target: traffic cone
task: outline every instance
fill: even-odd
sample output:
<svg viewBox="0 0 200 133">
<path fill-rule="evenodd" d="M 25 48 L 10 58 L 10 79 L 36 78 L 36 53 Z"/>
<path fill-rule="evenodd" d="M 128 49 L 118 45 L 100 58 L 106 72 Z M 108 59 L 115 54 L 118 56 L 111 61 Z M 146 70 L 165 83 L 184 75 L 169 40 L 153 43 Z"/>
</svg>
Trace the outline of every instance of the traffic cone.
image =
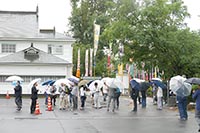
<svg viewBox="0 0 200 133">
<path fill-rule="evenodd" d="M 9 91 L 7 91 L 6 98 L 6 99 L 10 99 Z"/>
<path fill-rule="evenodd" d="M 52 98 L 48 97 L 48 101 L 47 110 L 45 111 L 53 111 L 51 103 L 51 99 Z"/>
<path fill-rule="evenodd" d="M 39 102 L 37 100 L 36 107 L 34 114 L 37 115 L 41 114 L 39 107 Z"/>
</svg>

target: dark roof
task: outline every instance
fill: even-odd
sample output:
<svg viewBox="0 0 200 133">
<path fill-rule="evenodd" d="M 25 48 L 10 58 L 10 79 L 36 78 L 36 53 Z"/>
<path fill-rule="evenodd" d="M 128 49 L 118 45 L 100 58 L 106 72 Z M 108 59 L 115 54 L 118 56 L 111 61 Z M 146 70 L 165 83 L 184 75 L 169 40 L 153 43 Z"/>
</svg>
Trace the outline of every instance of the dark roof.
<svg viewBox="0 0 200 133">
<path fill-rule="evenodd" d="M 21 64 L 50 64 L 63 65 L 72 64 L 67 61 L 58 57 L 55 56 L 51 54 L 49 54 L 36 48 L 32 46 L 28 48 L 18 52 L 0 58 L 0 64 L 6 64 L 6 63 L 10 64 L 14 63 Z"/>
<path fill-rule="evenodd" d="M 17 38 L 28 38 L 49 39 L 60 39 L 68 41 L 74 41 L 74 39 L 72 37 L 64 35 L 65 34 L 58 33 L 55 31 L 55 27 L 54 29 L 39 30 L 39 26 L 38 19 L 39 19 L 37 10 L 35 11 L 0 11 L 0 38 L 10 38 L 8 39 Z"/>
</svg>

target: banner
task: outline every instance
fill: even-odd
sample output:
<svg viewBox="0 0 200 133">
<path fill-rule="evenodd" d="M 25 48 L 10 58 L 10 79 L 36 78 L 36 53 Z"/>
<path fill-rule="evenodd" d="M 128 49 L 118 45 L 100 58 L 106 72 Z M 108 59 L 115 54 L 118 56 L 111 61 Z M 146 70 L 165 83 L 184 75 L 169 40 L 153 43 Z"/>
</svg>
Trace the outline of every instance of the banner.
<svg viewBox="0 0 200 133">
<path fill-rule="evenodd" d="M 93 49 L 90 49 L 90 67 L 89 76 L 92 76 L 93 63 Z"/>
<path fill-rule="evenodd" d="M 77 62 L 77 66 L 76 77 L 80 78 L 80 49 L 78 49 L 78 53 Z"/>
<path fill-rule="evenodd" d="M 157 68 L 155 66 L 154 70 L 155 68 L 154 74 L 154 78 L 157 78 Z"/>
<path fill-rule="evenodd" d="M 96 56 L 96 51 L 97 53 L 99 39 L 100 31 L 100 25 L 94 24 L 94 56 Z"/>
<path fill-rule="evenodd" d="M 88 69 L 89 65 L 87 64 L 89 64 L 88 59 L 88 50 L 87 48 L 85 55 L 85 75 L 87 78 L 88 74 Z"/>
<path fill-rule="evenodd" d="M 108 51 L 107 56 L 107 67 L 110 72 L 111 66 L 111 61 L 112 47 L 112 42 L 111 44 L 110 42 Z"/>
<path fill-rule="evenodd" d="M 123 76 L 123 64 L 121 63 L 122 64 L 118 64 L 118 74 L 119 76 Z"/>
</svg>

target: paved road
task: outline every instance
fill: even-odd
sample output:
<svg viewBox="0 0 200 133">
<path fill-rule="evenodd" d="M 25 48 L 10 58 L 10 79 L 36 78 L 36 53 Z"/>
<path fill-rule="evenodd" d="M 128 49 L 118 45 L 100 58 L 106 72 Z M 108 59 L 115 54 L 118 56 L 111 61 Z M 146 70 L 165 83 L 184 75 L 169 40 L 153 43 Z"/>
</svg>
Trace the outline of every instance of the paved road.
<svg viewBox="0 0 200 133">
<path fill-rule="evenodd" d="M 1 98 L 0 101 L 0 133 L 57 133 L 134 133 L 132 132 L 139 133 L 193 133 L 197 132 L 198 127 L 194 118 L 194 112 L 189 112 L 189 121 L 178 121 L 178 112 L 170 110 L 166 107 L 161 111 L 156 110 L 156 106 L 152 105 L 151 100 L 152 99 L 148 99 L 148 104 L 146 109 L 139 108 L 138 112 L 136 113 L 131 112 L 132 107 L 131 100 L 125 97 L 121 97 L 120 102 L 121 102 L 120 109 L 114 113 L 106 111 L 106 108 L 104 108 L 97 110 L 91 107 L 90 103 L 88 102 L 84 111 L 79 110 L 74 112 L 72 111 L 60 111 L 57 106 L 54 109 L 54 111 L 46 111 L 46 108 L 44 104 L 44 99 L 42 98 L 39 99 L 41 115 L 33 115 L 29 114 L 30 99 L 23 99 L 23 109 L 20 113 L 15 111 L 16 106 L 15 106 L 13 98 L 9 99 Z"/>
</svg>

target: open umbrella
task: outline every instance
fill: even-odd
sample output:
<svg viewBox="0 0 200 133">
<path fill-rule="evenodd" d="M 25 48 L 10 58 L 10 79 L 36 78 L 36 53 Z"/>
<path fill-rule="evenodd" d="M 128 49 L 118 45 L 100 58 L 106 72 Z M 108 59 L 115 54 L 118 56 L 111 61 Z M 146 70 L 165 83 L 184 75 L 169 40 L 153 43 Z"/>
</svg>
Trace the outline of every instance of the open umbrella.
<svg viewBox="0 0 200 133">
<path fill-rule="evenodd" d="M 32 88 L 35 83 L 39 83 L 41 80 L 41 78 L 38 78 L 33 80 L 28 84 L 29 89 L 30 88 Z"/>
<path fill-rule="evenodd" d="M 190 78 L 186 80 L 184 81 L 191 84 L 195 84 L 200 85 L 200 78 L 192 77 L 194 78 Z"/>
<path fill-rule="evenodd" d="M 83 85 L 85 85 L 91 81 L 89 80 L 81 80 L 78 84 L 79 87 Z"/>
<path fill-rule="evenodd" d="M 134 78 L 132 79 L 139 83 L 144 82 L 146 81 L 138 78 Z"/>
<path fill-rule="evenodd" d="M 101 79 L 101 81 L 106 82 L 108 80 L 113 79 L 109 77 L 105 77 Z"/>
<path fill-rule="evenodd" d="M 74 78 L 72 77 L 67 79 L 76 84 L 80 83 L 79 82 L 78 78 Z"/>
<path fill-rule="evenodd" d="M 146 82 L 141 82 L 140 85 L 140 89 L 141 91 L 145 91 L 150 87 L 150 83 Z"/>
<path fill-rule="evenodd" d="M 158 78 L 152 78 L 152 80 L 157 80 L 162 82 L 162 79 Z"/>
<path fill-rule="evenodd" d="M 44 82 L 43 81 L 42 86 L 48 85 L 54 80 L 48 80 Z"/>
<path fill-rule="evenodd" d="M 99 88 L 102 88 L 103 86 L 103 82 L 100 80 L 95 80 L 93 81 L 92 81 L 88 87 L 90 91 L 93 91 L 95 86 L 94 84 L 97 83 Z"/>
<path fill-rule="evenodd" d="M 167 87 L 164 83 L 159 80 L 151 80 L 151 83 L 153 83 L 157 86 L 161 87 L 163 89 L 167 89 Z"/>
<path fill-rule="evenodd" d="M 9 76 L 8 79 L 7 77 L 5 81 L 25 81 L 19 76 L 13 75 L 15 76 Z"/>
<path fill-rule="evenodd" d="M 136 80 L 132 79 L 130 82 L 130 85 L 132 89 L 140 90 L 140 85 Z"/>
<path fill-rule="evenodd" d="M 48 84 L 51 86 L 53 86 L 56 81 L 54 80 L 53 80 Z"/>
<path fill-rule="evenodd" d="M 105 83 L 109 86 L 107 87 L 114 88 L 120 88 L 118 89 L 122 90 L 124 89 L 124 85 L 122 81 L 116 78 L 107 78 L 109 79 L 105 80 Z"/>
<path fill-rule="evenodd" d="M 86 84 L 87 88 L 94 80 L 90 81 Z"/>
<path fill-rule="evenodd" d="M 186 82 L 183 81 L 186 81 L 186 78 L 183 77 L 178 75 L 178 76 L 173 77 L 170 79 L 170 83 L 168 84 L 170 84 L 170 88 L 176 95 L 184 97 L 185 96 L 186 96 L 190 95 L 192 87 L 191 84 L 190 84 Z"/>
<path fill-rule="evenodd" d="M 61 86 L 61 83 L 63 83 L 67 85 L 69 87 L 74 84 L 74 83 L 70 81 L 66 78 L 61 79 L 57 80 L 52 84 L 56 86 Z"/>
</svg>

